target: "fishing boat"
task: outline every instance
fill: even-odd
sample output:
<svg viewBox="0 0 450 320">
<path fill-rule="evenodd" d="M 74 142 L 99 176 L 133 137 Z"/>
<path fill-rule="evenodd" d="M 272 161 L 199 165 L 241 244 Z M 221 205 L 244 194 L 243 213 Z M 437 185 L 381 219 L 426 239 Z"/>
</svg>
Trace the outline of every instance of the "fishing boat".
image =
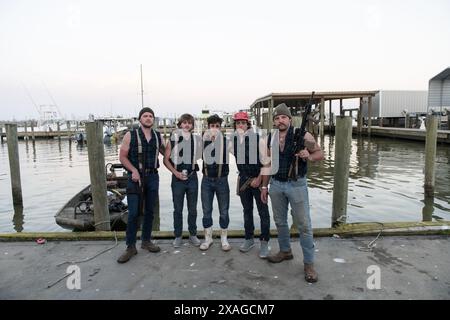
<svg viewBox="0 0 450 320">
<path fill-rule="evenodd" d="M 59 210 L 55 216 L 56 223 L 63 228 L 75 231 L 91 231 L 95 230 L 94 210 L 91 187 L 89 184 L 74 196 Z M 106 165 L 107 179 L 107 195 L 111 230 L 125 230 L 128 213 L 126 201 L 126 195 L 127 173 L 123 169 L 122 164 L 113 164 L 109 163 Z M 122 172 L 121 176 L 118 172 Z"/>
</svg>

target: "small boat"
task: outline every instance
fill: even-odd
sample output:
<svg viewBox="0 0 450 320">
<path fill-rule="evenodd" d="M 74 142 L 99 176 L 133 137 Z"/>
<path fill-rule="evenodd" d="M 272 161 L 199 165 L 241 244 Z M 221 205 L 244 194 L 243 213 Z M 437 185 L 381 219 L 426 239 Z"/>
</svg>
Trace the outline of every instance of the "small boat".
<svg viewBox="0 0 450 320">
<path fill-rule="evenodd" d="M 91 231 L 95 230 L 94 207 L 92 197 L 91 186 L 88 185 L 79 192 L 60 209 L 55 216 L 56 223 L 63 228 L 75 231 Z M 128 215 L 127 205 L 125 201 L 126 194 L 127 174 L 123 169 L 122 164 L 113 164 L 109 163 L 106 165 L 107 179 L 107 194 L 110 217 L 110 222 L 111 230 L 126 230 L 126 218 Z M 116 169 L 122 169 L 122 176 L 117 175 Z"/>
</svg>

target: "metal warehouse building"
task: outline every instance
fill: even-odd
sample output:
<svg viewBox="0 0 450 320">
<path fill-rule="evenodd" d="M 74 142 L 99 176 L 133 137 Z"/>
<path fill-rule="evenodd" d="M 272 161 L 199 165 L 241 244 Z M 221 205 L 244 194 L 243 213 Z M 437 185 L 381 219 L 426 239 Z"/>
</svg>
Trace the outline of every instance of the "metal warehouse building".
<svg viewBox="0 0 450 320">
<path fill-rule="evenodd" d="M 380 90 L 373 99 L 372 112 L 371 111 L 372 118 L 378 118 L 379 124 L 383 126 L 404 127 L 405 125 L 405 121 L 407 121 L 407 127 L 414 127 L 419 125 L 418 117 L 426 115 L 428 107 L 428 91 L 390 90 Z M 362 114 L 364 118 L 368 118 L 368 101 L 363 99 L 362 110 Z"/>
</svg>

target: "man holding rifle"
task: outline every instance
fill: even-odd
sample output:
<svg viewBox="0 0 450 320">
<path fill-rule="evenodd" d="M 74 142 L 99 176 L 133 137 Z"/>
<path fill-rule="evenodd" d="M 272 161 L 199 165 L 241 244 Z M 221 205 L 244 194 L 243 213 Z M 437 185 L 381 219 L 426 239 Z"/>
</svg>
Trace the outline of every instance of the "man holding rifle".
<svg viewBox="0 0 450 320">
<path fill-rule="evenodd" d="M 237 187 L 237 193 L 240 197 L 243 208 L 245 235 L 245 239 L 243 243 L 240 247 L 240 252 L 247 252 L 255 246 L 254 237 L 253 202 L 254 197 L 260 218 L 261 233 L 260 236 L 260 246 L 259 257 L 263 259 L 267 258 L 269 251 L 268 243 L 270 238 L 270 217 L 267 203 L 261 202 L 261 192 L 259 188 L 262 181 L 262 174 L 266 170 L 270 171 L 270 167 L 263 168 L 263 156 L 260 151 L 265 151 L 266 145 L 257 132 L 251 128 L 251 124 L 247 112 L 240 111 L 233 116 L 235 131 L 233 138 L 233 152 L 236 158 L 236 162 L 239 173 Z"/>
<path fill-rule="evenodd" d="M 308 191 L 306 175 L 308 161 L 318 161 L 323 159 L 324 155 L 320 147 L 311 134 L 305 131 L 306 120 L 311 107 L 313 93 L 304 113 L 301 128 L 293 128 L 291 112 L 285 103 L 279 104 L 275 109 L 273 115 L 274 126 L 278 129 L 269 137 L 267 146 L 272 156 L 272 169 L 275 163 L 278 168 L 277 172 L 272 171 L 271 176 L 263 176 L 261 198 L 262 202 L 267 203 L 269 193 L 271 201 L 274 218 L 278 233 L 279 251 L 276 255 L 268 255 L 268 262 L 277 263 L 287 260 L 293 259 L 290 243 L 290 232 L 288 222 L 288 207 L 290 203 L 293 220 L 297 225 L 300 236 L 300 243 L 303 253 L 305 280 L 310 283 L 318 281 L 318 275 L 314 268 L 314 245 L 310 214 Z M 270 178 L 270 192 L 268 188 Z"/>
<path fill-rule="evenodd" d="M 141 248 L 153 252 L 159 252 L 160 248 L 150 240 L 151 236 L 153 220 L 153 213 L 154 204 L 158 196 L 159 184 L 159 177 L 158 172 L 159 164 L 158 157 L 159 153 L 164 154 L 164 145 L 162 141 L 161 134 L 152 128 L 155 119 L 153 110 L 147 107 L 143 107 L 139 113 L 138 119 L 140 123 L 139 128 L 126 133 L 120 148 L 119 159 L 128 172 L 127 192 L 128 214 L 128 220 L 126 232 L 126 240 L 127 250 L 116 260 L 120 263 L 124 263 L 130 260 L 130 258 L 137 254 L 135 243 L 138 226 L 138 216 L 143 215 L 142 235 L 141 237 L 142 241 Z"/>
</svg>

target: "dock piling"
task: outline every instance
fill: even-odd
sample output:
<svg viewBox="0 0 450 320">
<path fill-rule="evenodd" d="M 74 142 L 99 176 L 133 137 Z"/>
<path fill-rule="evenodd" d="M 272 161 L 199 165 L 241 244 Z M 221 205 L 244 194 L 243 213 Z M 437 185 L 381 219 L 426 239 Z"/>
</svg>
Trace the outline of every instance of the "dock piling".
<svg viewBox="0 0 450 320">
<path fill-rule="evenodd" d="M 35 123 L 32 119 L 30 126 L 31 126 L 32 138 L 33 144 L 35 141 L 35 136 L 34 129 Z"/>
<path fill-rule="evenodd" d="M 21 182 L 20 171 L 19 156 L 18 145 L 17 124 L 6 124 L 6 132 L 8 148 L 8 152 L 10 168 L 11 183 L 13 200 L 13 204 L 21 206 L 23 204 Z"/>
<path fill-rule="evenodd" d="M 319 136 L 320 134 L 320 139 L 323 140 L 324 134 L 324 120 L 325 104 L 325 100 L 322 96 L 320 106 L 320 129 Z"/>
<path fill-rule="evenodd" d="M 426 121 L 426 131 L 425 154 L 425 183 L 424 187 L 426 196 L 434 196 L 435 180 L 435 162 L 436 156 L 437 134 L 438 120 L 436 116 L 432 115 L 428 115 Z"/>
<path fill-rule="evenodd" d="M 25 121 L 24 124 L 24 130 L 25 134 L 24 139 L 26 141 L 28 141 L 29 137 L 28 136 L 28 128 L 27 121 Z"/>
<path fill-rule="evenodd" d="M 352 133 L 352 120 L 350 116 L 339 117 L 336 118 L 335 149 L 334 184 L 333 193 L 332 216 L 332 228 L 346 222 L 348 189 L 349 169 L 351 149 Z"/>
<path fill-rule="evenodd" d="M 103 125 L 102 121 L 86 122 L 89 169 L 90 174 L 91 188 L 94 207 L 94 213 L 95 229 L 98 231 L 110 231 L 110 217 L 107 198 L 106 176 L 104 167 L 105 165 L 104 148 L 102 136 L 103 136 Z"/>
</svg>

